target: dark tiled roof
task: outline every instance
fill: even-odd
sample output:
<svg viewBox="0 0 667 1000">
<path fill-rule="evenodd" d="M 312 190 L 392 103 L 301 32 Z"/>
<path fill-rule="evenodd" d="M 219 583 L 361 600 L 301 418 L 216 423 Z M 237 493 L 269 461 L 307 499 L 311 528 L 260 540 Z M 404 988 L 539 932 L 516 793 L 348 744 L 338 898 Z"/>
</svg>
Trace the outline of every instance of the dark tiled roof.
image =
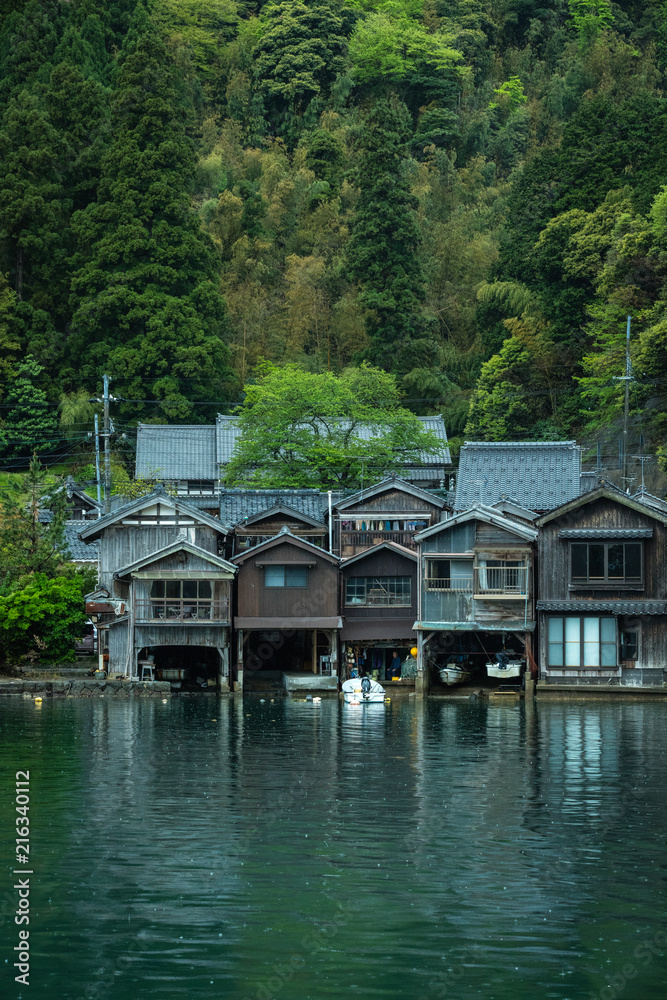
<svg viewBox="0 0 667 1000">
<path fill-rule="evenodd" d="M 667 501 L 664 500 L 649 493 L 644 490 L 639 490 L 633 495 L 633 499 L 647 506 L 663 512 L 667 512 Z"/>
<path fill-rule="evenodd" d="M 277 506 L 288 507 L 297 514 L 303 514 L 324 524 L 324 513 L 328 508 L 328 499 L 327 494 L 314 489 L 290 490 L 257 489 L 225 489 L 220 494 L 220 519 L 227 524 L 239 524 L 245 519 Z"/>
<path fill-rule="evenodd" d="M 74 521 L 67 521 L 65 525 L 65 540 L 71 557 L 73 561 L 88 560 L 98 560 L 99 543 L 95 541 L 88 543 L 83 542 L 79 536 L 79 532 L 84 526 L 86 522 L 79 520 Z"/>
<path fill-rule="evenodd" d="M 136 476 L 166 480 L 218 480 L 219 468 L 216 458 L 216 425 L 163 425 L 139 424 L 137 430 Z"/>
<path fill-rule="evenodd" d="M 650 528 L 636 528 L 632 529 L 622 528 L 591 528 L 589 529 L 564 529 L 559 532 L 559 537 L 565 539 L 607 539 L 630 538 L 651 538 L 654 531 Z"/>
<path fill-rule="evenodd" d="M 464 510 L 477 504 L 492 504 L 505 497 L 538 513 L 550 510 L 580 495 L 581 489 L 581 460 L 580 449 L 574 441 L 559 442 L 516 442 L 512 443 L 466 442 L 461 450 L 454 505 L 456 510 Z"/>
<path fill-rule="evenodd" d="M 237 417 L 218 414 L 215 425 L 163 425 L 139 424 L 137 430 L 136 477 L 150 477 L 168 480 L 218 480 L 220 466 L 229 464 L 240 432 Z M 424 480 L 441 479 L 451 461 L 445 426 L 441 416 L 419 417 L 425 429 L 434 432 L 441 442 L 441 450 L 432 455 L 423 454 L 421 458 L 422 466 L 409 467 L 407 478 Z M 377 435 L 377 429 L 370 424 L 357 426 L 354 433 L 363 440 L 369 440 Z"/>
<path fill-rule="evenodd" d="M 600 613 L 608 613 L 618 615 L 667 615 L 667 602 L 659 601 L 628 601 L 624 600 L 610 601 L 574 600 L 576 601 L 537 601 L 538 610 L 543 611 L 567 613 L 575 612 L 579 614 Z"/>
</svg>

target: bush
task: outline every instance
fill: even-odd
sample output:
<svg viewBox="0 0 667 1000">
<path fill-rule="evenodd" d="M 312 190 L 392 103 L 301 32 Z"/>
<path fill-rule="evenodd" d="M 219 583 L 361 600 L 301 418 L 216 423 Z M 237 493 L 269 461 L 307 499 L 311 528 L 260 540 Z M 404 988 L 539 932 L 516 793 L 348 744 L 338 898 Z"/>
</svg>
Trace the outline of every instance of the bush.
<svg viewBox="0 0 667 1000">
<path fill-rule="evenodd" d="M 0 596 L 0 658 L 5 662 L 17 662 L 29 660 L 45 662 L 69 662 L 75 660 L 74 642 L 83 635 L 86 618 L 81 579 L 63 577 L 52 579 L 42 574 L 34 574 L 24 586 L 5 596 Z"/>
</svg>

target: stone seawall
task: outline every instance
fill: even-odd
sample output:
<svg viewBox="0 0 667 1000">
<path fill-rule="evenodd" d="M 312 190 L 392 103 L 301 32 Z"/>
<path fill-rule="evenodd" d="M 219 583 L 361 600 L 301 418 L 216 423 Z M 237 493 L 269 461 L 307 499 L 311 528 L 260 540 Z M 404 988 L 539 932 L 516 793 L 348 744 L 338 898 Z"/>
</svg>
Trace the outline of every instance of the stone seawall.
<svg viewBox="0 0 667 1000">
<path fill-rule="evenodd" d="M 0 681 L 0 696 L 20 696 L 32 698 L 100 697 L 122 699 L 133 697 L 152 697 L 167 698 L 171 697 L 171 687 L 169 682 L 147 681 L 127 681 L 100 679 L 64 679 L 56 680 L 34 679 L 16 679 L 12 678 Z"/>
</svg>

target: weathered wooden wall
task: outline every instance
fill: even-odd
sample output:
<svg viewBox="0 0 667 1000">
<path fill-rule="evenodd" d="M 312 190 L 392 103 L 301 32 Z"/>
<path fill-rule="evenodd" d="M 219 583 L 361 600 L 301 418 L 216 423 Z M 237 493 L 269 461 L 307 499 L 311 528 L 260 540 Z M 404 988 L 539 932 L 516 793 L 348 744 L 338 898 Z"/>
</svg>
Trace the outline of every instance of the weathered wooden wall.
<svg viewBox="0 0 667 1000">
<path fill-rule="evenodd" d="M 539 600 L 600 599 L 664 600 L 667 595 L 667 533 L 665 526 L 648 515 L 605 498 L 601 498 L 549 522 L 540 528 L 538 545 L 540 567 Z M 564 529 L 581 529 L 585 528 L 593 529 L 632 528 L 651 528 L 654 536 L 643 540 L 644 562 L 644 588 L 638 592 L 637 587 L 624 590 L 615 587 L 586 591 L 577 589 L 576 593 L 570 592 L 570 540 L 559 538 L 559 532 Z"/>
<path fill-rule="evenodd" d="M 332 617 L 338 615 L 338 565 L 321 556 L 313 548 L 307 551 L 286 541 L 269 549 L 250 554 L 240 565 L 237 577 L 238 613 L 244 617 Z M 265 588 L 263 564 L 284 565 L 290 564 L 312 563 L 308 569 L 308 586 L 304 588 Z M 255 561 L 260 561 L 263 565 L 257 566 Z"/>
<path fill-rule="evenodd" d="M 418 588 L 417 577 L 417 561 L 392 550 L 379 547 L 377 551 L 370 549 L 365 557 L 357 560 L 351 565 L 342 567 L 342 607 L 346 620 L 359 620 L 365 618 L 393 618 L 399 615 L 403 618 L 413 615 L 413 622 L 417 615 Z M 387 607 L 375 606 L 362 607 L 357 605 L 345 606 L 345 580 L 354 577 L 372 577 L 375 576 L 408 576 L 411 580 L 411 605 Z"/>
<path fill-rule="evenodd" d="M 135 526 L 126 526 L 115 524 L 105 529 L 100 539 L 100 584 L 119 596 L 118 589 L 114 589 L 113 574 L 122 568 L 173 543 L 184 529 L 187 532 L 187 540 L 201 548 L 217 555 L 220 547 L 224 545 L 224 536 L 220 535 L 212 528 L 202 525 L 183 529 L 178 526 L 161 526 L 157 525 Z"/>
</svg>

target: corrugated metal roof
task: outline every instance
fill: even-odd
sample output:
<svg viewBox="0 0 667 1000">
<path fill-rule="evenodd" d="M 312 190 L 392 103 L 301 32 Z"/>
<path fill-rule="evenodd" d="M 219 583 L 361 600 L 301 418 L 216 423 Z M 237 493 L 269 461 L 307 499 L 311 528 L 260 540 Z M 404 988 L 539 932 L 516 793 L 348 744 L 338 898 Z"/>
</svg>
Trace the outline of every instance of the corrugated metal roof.
<svg viewBox="0 0 667 1000">
<path fill-rule="evenodd" d="M 136 476 L 166 480 L 219 480 L 219 467 L 216 458 L 216 425 L 163 425 L 139 424 L 137 430 Z"/>
<path fill-rule="evenodd" d="M 292 490 L 256 489 L 223 489 L 220 495 L 220 517 L 223 522 L 230 524 L 238 524 L 247 518 L 261 513 L 277 506 L 288 507 L 297 514 L 303 514 L 320 522 L 324 523 L 324 513 L 328 506 L 328 496 L 315 489 Z"/>
<path fill-rule="evenodd" d="M 667 615 L 667 602 L 659 601 L 634 601 L 618 600 L 604 601 L 580 600 L 578 601 L 537 601 L 538 610 L 543 611 L 567 613 L 574 612 L 580 615 L 603 612 L 618 615 Z"/>
<path fill-rule="evenodd" d="M 550 510 L 580 495 L 581 489 L 581 451 L 574 441 L 557 442 L 466 442 L 461 450 L 454 505 L 456 510 L 464 510 L 480 503 L 487 505 L 492 504 L 505 497 L 538 513 Z"/>
</svg>

